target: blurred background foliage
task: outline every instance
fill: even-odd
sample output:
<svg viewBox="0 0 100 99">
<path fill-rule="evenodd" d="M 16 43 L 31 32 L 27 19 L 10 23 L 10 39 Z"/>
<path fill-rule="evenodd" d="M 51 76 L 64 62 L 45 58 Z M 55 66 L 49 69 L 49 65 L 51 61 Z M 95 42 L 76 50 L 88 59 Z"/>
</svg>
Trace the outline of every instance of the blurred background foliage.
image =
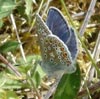
<svg viewBox="0 0 100 99">
<path fill-rule="evenodd" d="M 40 48 L 39 48 L 37 36 L 35 22 L 35 14 L 38 12 L 42 15 L 44 20 L 46 19 L 47 13 L 50 6 L 52 6 L 56 7 L 61 10 L 64 15 L 66 19 L 70 23 L 67 16 L 63 6 L 60 0 L 0 0 L 0 53 L 2 53 L 6 58 L 10 62 L 15 66 L 16 66 L 23 76 L 21 79 L 20 77 L 16 78 L 16 76 L 11 71 L 7 69 L 5 64 L 3 64 L 0 60 L 0 72 L 1 70 L 0 77 L 0 99 L 9 99 L 12 97 L 10 96 L 15 97 L 11 99 L 19 99 L 23 97 L 26 97 L 26 93 L 23 89 L 25 89 L 25 88 L 29 89 L 27 92 L 31 92 L 30 91 L 30 87 L 31 80 L 26 81 L 30 83 L 27 84 L 23 84 L 19 81 L 22 80 L 22 81 L 28 77 L 24 74 L 27 74 L 29 70 L 30 71 L 30 75 L 34 78 L 34 81 L 35 87 L 39 87 L 39 86 L 41 82 L 41 78 L 43 78 L 45 74 L 41 69 L 41 67 L 36 68 L 35 74 L 34 72 L 35 66 L 39 65 L 37 61 L 41 60 L 40 53 Z M 100 1 L 98 0 L 97 1 L 91 19 L 90 19 L 86 29 L 83 37 L 82 38 L 83 41 L 87 47 L 90 53 L 94 53 L 93 52 L 96 42 L 99 33 L 100 25 Z M 64 0 L 64 2 L 73 20 L 73 22 L 77 30 L 78 31 L 79 31 L 84 19 L 91 1 L 92 0 Z M 79 49 L 78 58 L 77 60 L 79 63 L 81 70 L 83 79 L 85 76 L 85 74 L 90 62 L 85 51 L 84 50 L 80 44 Z M 18 45 L 21 43 L 24 50 L 25 58 L 26 56 L 27 63 L 25 63 L 25 61 L 20 50 L 20 46 Z M 17 90 L 17 95 L 13 92 L 14 91 L 9 89 L 16 89 L 21 89 L 21 93 L 20 97 L 16 96 L 20 94 L 19 90 Z M 17 28 L 16 29 L 13 23 L 12 16 L 13 16 Z M 95 82 L 99 80 L 99 79 L 94 80 L 95 78 L 91 82 Z M 46 84 L 44 89 L 48 89 L 48 87 Z M 20 37 L 19 38 L 21 42 L 18 41 L 18 37 Z M 16 30 L 18 34 L 19 35 L 17 37 Z M 9 90 L 4 91 L 4 89 L 8 89 Z M 44 79 L 45 82 L 48 79 Z M 97 65 L 100 67 L 98 62 Z M 24 98 L 22 99 L 26 99 L 28 98 Z M 92 99 L 96 99 L 98 98 L 94 98 Z"/>
</svg>

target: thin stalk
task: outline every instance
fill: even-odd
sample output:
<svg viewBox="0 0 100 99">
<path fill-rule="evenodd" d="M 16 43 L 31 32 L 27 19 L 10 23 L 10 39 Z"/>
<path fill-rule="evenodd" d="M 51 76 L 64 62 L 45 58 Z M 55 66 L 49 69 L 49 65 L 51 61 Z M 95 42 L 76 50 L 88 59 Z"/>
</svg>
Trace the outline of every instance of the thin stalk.
<svg viewBox="0 0 100 99">
<path fill-rule="evenodd" d="M 92 56 L 93 54 L 93 57 L 96 62 L 98 62 L 96 60 L 100 59 L 99 58 L 100 52 L 100 31 L 98 35 L 98 36 L 94 50 Z M 93 67 L 92 67 L 89 74 L 90 78 L 89 79 L 90 82 L 92 80 L 95 72 L 95 68 Z"/>
<path fill-rule="evenodd" d="M 64 0 L 60 0 L 65 10 L 70 22 L 71 22 L 72 27 L 73 26 L 77 33 L 76 33 L 81 43 L 87 54 L 94 67 L 95 67 L 98 73 L 99 75 L 100 73 L 99 68 L 97 66 L 95 62 L 92 58 L 87 48 L 81 38 L 78 31 L 75 29 L 75 24 L 74 26 L 73 21 L 70 15 L 64 2 Z"/>
<path fill-rule="evenodd" d="M 46 6 L 41 17 L 43 17 L 46 12 L 48 8 L 50 3 L 52 0 L 48 0 L 46 4 Z"/>
<path fill-rule="evenodd" d="M 42 0 L 38 9 L 37 13 L 39 13 L 42 7 L 45 0 Z"/>
<path fill-rule="evenodd" d="M 96 83 L 95 84 L 88 87 L 89 92 L 91 93 L 95 92 L 100 89 L 100 81 Z M 87 95 L 87 93 L 86 89 L 84 89 L 78 93 L 78 99 L 82 99 L 80 98 L 84 96 Z"/>
<path fill-rule="evenodd" d="M 31 78 L 29 73 L 28 72 L 27 77 L 29 80 L 31 84 L 29 85 L 32 85 L 33 88 L 31 89 L 34 89 L 38 98 L 39 99 L 41 99 L 41 97 L 36 87 L 35 86 L 33 81 L 32 78 Z"/>
<path fill-rule="evenodd" d="M 16 76 L 21 77 L 22 77 L 21 73 L 16 69 L 18 68 L 15 68 L 10 62 L 9 63 L 7 59 L 2 56 L 2 54 L 0 54 L 0 60 L 12 70 L 16 75 Z M 27 74 L 27 78 L 29 79 L 26 80 L 25 81 L 25 82 L 23 80 L 23 83 L 27 82 L 26 81 L 28 82 L 28 80 L 30 81 L 32 86 L 33 86 L 33 88 L 35 91 L 38 98 L 39 99 L 41 99 L 41 97 L 33 82 L 33 81 L 30 76 L 31 75 Z M 36 66 L 34 69 L 35 72 L 36 68 Z"/>
<path fill-rule="evenodd" d="M 37 13 L 39 13 L 45 0 L 42 0 L 39 7 L 37 11 Z M 35 23 L 36 19 L 35 17 L 34 19 L 31 26 L 29 30 L 29 33 L 31 31 Z"/>
<path fill-rule="evenodd" d="M 23 58 L 25 62 L 27 62 L 26 59 L 24 51 L 22 45 L 20 38 L 18 34 L 18 33 L 15 21 L 13 14 L 10 15 L 13 26 L 17 37 L 17 39 L 20 44 L 20 50 Z"/>
<path fill-rule="evenodd" d="M 10 62 L 9 63 L 7 59 L 2 56 L 2 54 L 0 54 L 0 60 L 10 68 L 16 75 L 16 76 L 21 77 L 21 75 L 17 69 L 18 68 L 15 68 Z"/>
<path fill-rule="evenodd" d="M 89 21 L 93 13 L 95 5 L 97 0 L 91 0 L 91 2 L 88 10 L 86 16 L 82 25 L 79 32 L 82 37 L 84 34 L 84 32 Z"/>
</svg>

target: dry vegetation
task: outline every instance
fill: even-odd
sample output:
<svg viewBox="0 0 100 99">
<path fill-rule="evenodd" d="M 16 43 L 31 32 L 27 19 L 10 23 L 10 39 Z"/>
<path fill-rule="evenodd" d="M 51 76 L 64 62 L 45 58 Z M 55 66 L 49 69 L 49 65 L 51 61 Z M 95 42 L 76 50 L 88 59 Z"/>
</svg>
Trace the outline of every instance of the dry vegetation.
<svg viewBox="0 0 100 99">
<path fill-rule="evenodd" d="M 76 33 L 78 34 L 79 44 L 78 48 L 79 50 L 77 60 L 78 63 L 80 68 L 81 80 L 81 85 L 77 97 L 81 99 L 99 99 L 100 97 L 100 89 L 99 91 L 100 83 L 100 50 L 100 35 L 99 31 L 100 27 L 100 1 L 98 0 L 97 0 L 95 5 L 95 1 L 96 0 L 63 0 L 50 0 L 20 0 L 16 0 L 16 2 L 13 1 L 15 0 L 4 0 L 6 1 L 0 0 L 0 54 L 0 87 L 0 99 L 11 99 L 42 99 L 42 96 L 49 88 L 54 82 L 54 80 L 49 80 L 49 79 L 45 77 L 45 74 L 41 69 L 39 65 L 41 59 L 40 54 L 40 48 L 39 48 L 37 36 L 35 22 L 35 15 L 38 11 L 45 21 L 45 18 L 46 20 L 48 10 L 50 6 L 52 6 L 56 7 L 61 10 L 63 14 L 68 21 L 72 27 L 74 27 L 77 32 Z M 94 8 L 92 4 L 91 9 L 89 9 L 89 8 L 91 3 L 93 4 L 94 2 Z M 3 8 L 7 5 L 11 7 L 12 8 Z M 88 24 L 83 23 L 85 19 Z M 90 18 L 86 18 L 87 13 Z M 86 28 L 81 28 L 85 24 Z M 66 10 L 67 9 L 70 15 L 70 17 L 68 14 Z M 72 99 L 70 98 L 62 98 L 65 99 Z"/>
</svg>

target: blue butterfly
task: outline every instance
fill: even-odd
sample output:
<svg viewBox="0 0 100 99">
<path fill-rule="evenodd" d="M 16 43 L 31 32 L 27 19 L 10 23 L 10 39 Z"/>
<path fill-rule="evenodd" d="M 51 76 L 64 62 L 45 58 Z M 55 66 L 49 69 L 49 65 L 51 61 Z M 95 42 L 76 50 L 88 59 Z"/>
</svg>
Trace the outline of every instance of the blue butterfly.
<svg viewBox="0 0 100 99">
<path fill-rule="evenodd" d="M 76 58 L 78 49 L 77 48 L 77 39 L 74 30 L 70 27 L 68 26 L 68 22 L 66 21 L 65 20 L 62 14 L 57 8 L 53 7 L 52 6 L 49 10 L 46 23 L 45 23 L 39 15 L 40 14 L 36 14 L 36 22 L 38 38 L 41 52 L 42 59 L 42 63 L 41 65 L 44 71 L 48 73 L 46 74 L 53 75 L 58 75 L 60 73 L 72 73 L 76 71 L 76 67 L 74 66 L 74 62 Z"/>
<path fill-rule="evenodd" d="M 62 14 L 57 8 L 53 7 L 52 6 L 49 10 L 46 25 L 47 23 L 47 25 L 54 35 L 58 36 L 67 46 L 71 54 L 72 59 L 76 59 L 75 58 L 77 55 L 77 50 L 78 52 L 77 45 L 77 40 L 74 30 L 70 27 L 68 26 L 68 22 L 66 21 L 65 20 Z"/>
</svg>

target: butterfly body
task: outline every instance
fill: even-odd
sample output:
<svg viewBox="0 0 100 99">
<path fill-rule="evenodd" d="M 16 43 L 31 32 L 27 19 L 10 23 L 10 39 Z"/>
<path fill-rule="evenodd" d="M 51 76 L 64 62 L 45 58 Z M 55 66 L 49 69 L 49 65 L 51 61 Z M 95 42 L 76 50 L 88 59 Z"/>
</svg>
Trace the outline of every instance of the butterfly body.
<svg viewBox="0 0 100 99">
<path fill-rule="evenodd" d="M 70 50 L 73 51 L 72 46 L 74 46 L 76 48 L 76 41 L 75 42 L 75 44 L 70 45 L 70 43 L 74 42 L 73 41 L 76 40 L 75 36 L 74 32 L 73 31 L 71 35 L 71 30 L 59 11 L 58 9 L 57 11 L 57 9 L 53 7 L 54 8 L 50 8 L 48 15 L 47 22 L 47 26 L 39 15 L 38 13 L 36 16 L 36 20 L 37 32 L 39 40 L 40 47 L 42 59 L 42 63 L 41 65 L 44 71 L 48 73 L 47 74 L 51 75 L 55 74 L 64 73 L 71 73 L 75 72 L 76 68 L 74 65 L 73 58 L 74 60 L 76 56 L 77 48 L 76 51 L 72 54 L 70 51 Z M 51 21 L 51 15 L 52 17 L 53 18 Z M 71 37 L 72 39 L 72 41 L 70 41 Z M 68 48 L 69 45 L 71 48 Z M 59 21 L 58 23 L 57 25 L 57 21 Z M 54 16 L 52 16 L 53 13 Z M 71 36 L 73 35 L 74 37 Z M 67 45 L 68 43 L 68 47 Z"/>
</svg>

